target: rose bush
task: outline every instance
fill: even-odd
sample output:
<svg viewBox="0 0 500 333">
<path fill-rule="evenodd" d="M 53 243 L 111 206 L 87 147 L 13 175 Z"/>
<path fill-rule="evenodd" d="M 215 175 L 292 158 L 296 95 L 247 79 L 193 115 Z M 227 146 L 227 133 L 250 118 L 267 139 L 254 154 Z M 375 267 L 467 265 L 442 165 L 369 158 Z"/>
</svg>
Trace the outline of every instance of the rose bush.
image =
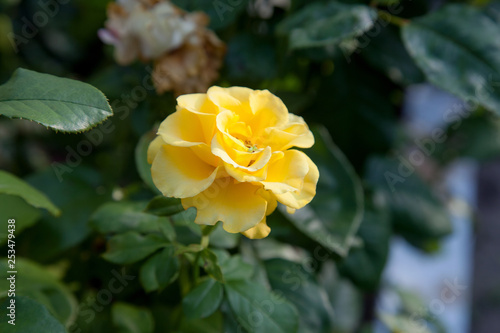
<svg viewBox="0 0 500 333">
<path fill-rule="evenodd" d="M 158 130 L 158 136 L 151 144 L 148 151 L 148 162 L 152 164 L 151 170 L 154 183 L 165 196 L 181 198 L 184 208 L 197 207 L 196 223 L 204 225 L 214 225 L 221 220 L 225 230 L 232 233 L 242 232 L 248 238 L 264 238 L 271 232 L 265 218 L 277 208 L 277 202 L 284 204 L 290 212 L 303 207 L 311 201 L 315 194 L 319 173 L 318 169 L 308 156 L 292 147 L 309 148 L 314 144 L 314 137 L 302 117 L 290 114 L 282 101 L 267 90 L 256 90 L 240 87 L 225 88 L 211 87 L 206 94 L 192 94 L 180 96 L 177 100 L 177 110 L 163 121 Z"/>
</svg>

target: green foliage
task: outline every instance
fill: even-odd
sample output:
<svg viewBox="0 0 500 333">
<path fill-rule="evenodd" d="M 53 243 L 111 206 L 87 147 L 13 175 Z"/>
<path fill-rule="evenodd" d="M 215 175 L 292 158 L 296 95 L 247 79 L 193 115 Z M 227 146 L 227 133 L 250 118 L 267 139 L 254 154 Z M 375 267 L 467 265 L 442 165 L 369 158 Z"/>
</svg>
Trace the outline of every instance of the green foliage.
<svg viewBox="0 0 500 333">
<path fill-rule="evenodd" d="M 251 333 L 258 332 L 274 332 L 279 333 L 296 332 L 298 324 L 296 308 L 286 300 L 276 294 L 268 292 L 264 287 L 251 282 L 242 280 L 243 281 L 231 281 L 225 284 L 224 287 L 229 303 L 239 325 Z"/>
<path fill-rule="evenodd" d="M 154 329 L 154 324 L 152 316 L 149 310 L 137 307 L 129 304 L 123 303 L 114 303 L 111 310 L 113 324 L 117 328 L 116 332 L 121 333 L 152 333 Z"/>
<path fill-rule="evenodd" d="M 41 214 L 38 210 L 24 201 L 21 197 L 3 194 L 0 194 L 0 228 L 5 231 L 8 230 L 8 220 L 16 217 L 16 224 L 15 231 L 17 235 L 21 233 L 25 229 L 36 223 Z M 0 235 L 0 245 L 7 241 L 8 234 L 3 231 Z"/>
<path fill-rule="evenodd" d="M 409 241 L 416 245 L 420 245 L 429 250 L 433 249 L 433 241 L 451 233 L 451 221 L 446 209 L 432 191 L 415 172 L 415 167 L 402 157 L 398 160 L 394 159 L 373 158 L 368 165 L 367 180 L 384 194 L 387 199 L 391 217 L 391 222 L 396 231 L 400 233 Z"/>
<path fill-rule="evenodd" d="M 67 333 L 67 332 L 63 325 L 54 318 L 44 305 L 28 297 L 22 296 L 15 296 L 16 312 L 17 319 L 16 317 L 15 325 L 8 324 L 9 317 L 3 315 L 0 319 L 0 326 L 2 332 L 17 333 L 40 332 L 63 333 Z M 7 299 L 1 303 L 2 308 L 4 309 L 10 306 L 10 300 Z"/>
<path fill-rule="evenodd" d="M 63 132 L 79 132 L 87 130 L 102 122 L 113 114 L 105 96 L 97 89 L 83 82 L 57 77 L 20 68 L 16 71 L 8 82 L 0 87 L 0 114 L 12 118 L 20 118 L 32 120 L 44 125 Z"/>
<path fill-rule="evenodd" d="M 128 264 L 136 262 L 146 257 L 162 247 L 166 246 L 165 240 L 157 235 L 152 234 L 144 236 L 134 231 L 130 231 L 111 238 L 108 243 L 108 250 L 102 255 L 105 259 L 118 264 Z"/>
<path fill-rule="evenodd" d="M 289 47 L 293 49 L 317 47 L 329 47 L 334 46 L 345 40 L 359 36 L 369 29 L 373 24 L 376 18 L 376 14 L 374 10 L 368 6 L 344 4 L 336 1 L 329 1 L 325 3 L 318 2 L 310 4 L 297 13 L 283 20 L 277 28 L 277 32 L 284 35 L 289 35 Z"/>
<path fill-rule="evenodd" d="M 223 298 L 223 288 L 221 284 L 215 280 L 209 278 L 199 284 L 186 295 L 182 303 L 184 312 L 187 317 L 191 319 L 206 318 L 215 312 L 219 307 Z"/>
<path fill-rule="evenodd" d="M 160 252 L 152 256 L 143 264 L 140 270 L 140 280 L 143 287 L 146 292 L 157 290 L 161 291 L 168 285 L 176 280 L 179 274 L 180 264 L 178 258 L 174 256 L 175 248 L 172 246 L 167 246 Z"/>
<path fill-rule="evenodd" d="M 430 82 L 458 96 L 471 103 L 482 105 L 492 111 L 500 113 L 500 92 L 498 88 L 498 82 L 500 78 L 500 42 L 495 38 L 490 37 L 500 34 L 500 26 L 479 9 L 464 5 L 448 5 L 433 13 L 413 21 L 402 29 L 402 34 L 406 47 L 417 64 L 422 70 Z M 468 29 L 473 25 L 474 29 Z"/>
<path fill-rule="evenodd" d="M 59 12 L 27 40 L 24 17 L 32 18 L 39 10 L 37 1 L 0 1 L 0 26 L 18 41 L 0 37 L 0 79 L 6 82 L 0 91 L 0 139 L 0 204 L 0 244 L 7 254 L 8 219 L 16 218 L 16 326 L 8 325 L 8 316 L 0 316 L 0 332 L 163 333 L 235 332 L 296 333 L 340 333 L 369 332 L 378 320 L 391 331 L 415 332 L 412 316 L 425 306 L 409 293 L 395 290 L 400 305 L 396 312 L 376 314 L 375 302 L 393 235 L 402 235 L 409 243 L 426 252 L 437 251 L 441 240 L 452 231 L 441 188 L 419 176 L 421 171 L 444 166 L 462 156 L 485 160 L 499 156 L 500 17 L 498 3 L 489 3 L 478 9 L 475 2 L 432 6 L 425 0 L 409 1 L 291 1 L 290 8 L 274 7 L 265 1 L 231 0 L 172 0 L 186 12 L 201 11 L 209 15 L 211 28 L 228 47 L 216 85 L 268 89 L 283 100 L 290 112 L 302 116 L 313 130 L 316 143 L 305 152 L 320 169 L 316 198 L 304 208 L 290 215 L 281 206 L 266 219 L 272 233 L 263 241 L 225 232 L 220 222 L 213 226 L 195 225 L 196 208 L 184 209 L 180 199 L 163 197 L 154 184 L 146 153 L 160 122 L 176 110 L 173 93 L 157 94 L 151 86 L 151 64 L 116 65 L 111 48 L 98 40 L 97 30 L 105 25 L 107 2 L 81 0 L 59 5 Z M 408 86 L 429 82 L 468 103 L 465 110 L 447 115 L 446 139 L 428 154 L 422 166 L 413 165 L 405 154 L 411 139 L 400 126 Z M 443 333 L 437 319 L 424 312 L 425 332 Z M 3 310 L 9 302 L 7 279 L 0 279 L 0 302 Z M 7 272 L 7 259 L 0 259 L 0 271 Z M 95 127 L 92 132 L 70 135 L 57 132 L 83 132 Z"/>
<path fill-rule="evenodd" d="M 28 297 L 38 302 L 48 310 L 52 316 L 68 327 L 74 320 L 77 313 L 77 303 L 75 298 L 67 286 L 62 283 L 50 272 L 43 267 L 35 263 L 23 258 L 16 258 L 15 263 L 16 270 L 23 274 L 17 274 L 15 280 L 15 294 L 21 296 Z M 3 277 L 0 283 L 0 298 L 4 298 L 8 295 L 10 288 L 10 281 Z M 10 271 L 7 260 L 3 259 L 0 263 L 0 267 L 3 272 Z M 21 321 L 25 318 L 19 317 L 17 321 Z M 17 309 L 23 306 L 18 304 Z M 7 273 L 7 277 L 11 276 Z"/>
<path fill-rule="evenodd" d="M 334 316 L 334 312 L 332 307 L 328 300 L 327 294 L 324 288 L 319 284 L 311 273 L 307 271 L 299 264 L 280 259 L 272 259 L 265 262 L 265 266 L 268 277 L 273 290 L 281 292 L 285 298 L 297 307 L 299 318 L 299 332 L 331 332 L 332 326 L 331 320 Z"/>
<path fill-rule="evenodd" d="M 25 200 L 26 202 L 34 207 L 47 209 L 50 213 L 56 216 L 60 215 L 60 211 L 45 195 L 28 184 L 22 180 L 11 174 L 0 169 L 0 193 L 18 196 Z"/>
<path fill-rule="evenodd" d="M 334 144 L 325 129 L 320 127 L 314 131 L 316 142 L 313 148 L 309 150 L 308 154 L 318 167 L 321 175 L 317 188 L 317 195 L 310 204 L 295 214 L 288 214 L 287 218 L 300 230 L 317 242 L 340 256 L 347 255 L 352 239 L 361 221 L 363 214 L 363 197 L 362 188 L 358 178 L 348 161 Z"/>
<path fill-rule="evenodd" d="M 339 269 L 343 275 L 346 275 L 362 289 L 374 290 L 379 286 L 381 275 L 385 266 L 388 255 L 392 229 L 390 217 L 385 196 L 381 193 L 375 193 L 366 197 L 365 204 L 364 216 L 359 229 L 357 235 L 362 242 L 361 246 L 352 248 L 348 255 L 339 265 Z M 358 269 L 363 266 L 363 270 Z"/>
</svg>

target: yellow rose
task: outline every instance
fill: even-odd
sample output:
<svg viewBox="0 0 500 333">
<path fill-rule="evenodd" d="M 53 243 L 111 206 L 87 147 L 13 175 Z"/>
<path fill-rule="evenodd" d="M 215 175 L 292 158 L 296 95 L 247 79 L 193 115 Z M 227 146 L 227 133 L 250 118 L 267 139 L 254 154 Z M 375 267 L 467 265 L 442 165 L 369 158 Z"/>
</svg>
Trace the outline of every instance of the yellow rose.
<svg viewBox="0 0 500 333">
<path fill-rule="evenodd" d="M 158 136 L 150 145 L 148 151 L 148 162 L 152 164 L 151 170 L 154 183 L 164 196 L 180 198 L 185 209 L 192 207 L 197 207 L 196 224 L 214 225 L 221 220 L 225 230 L 232 233 L 242 232 L 248 238 L 265 238 L 270 231 L 265 218 L 277 208 L 277 202 L 284 204 L 292 212 L 303 207 L 310 202 L 315 195 L 319 172 L 316 166 L 306 154 L 290 147 L 310 148 L 314 143 L 314 138 L 303 118 L 289 113 L 283 102 L 267 90 L 253 90 L 241 87 L 224 88 L 212 86 L 206 94 L 190 94 L 177 97 L 177 110 L 163 121 L 158 130 Z"/>
</svg>

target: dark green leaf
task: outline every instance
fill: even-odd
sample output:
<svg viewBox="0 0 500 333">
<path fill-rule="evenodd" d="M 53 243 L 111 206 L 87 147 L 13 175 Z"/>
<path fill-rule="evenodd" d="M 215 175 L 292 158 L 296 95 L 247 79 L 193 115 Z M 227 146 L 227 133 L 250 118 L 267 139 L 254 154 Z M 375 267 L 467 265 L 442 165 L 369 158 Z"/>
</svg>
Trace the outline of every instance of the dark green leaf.
<svg viewBox="0 0 500 333">
<path fill-rule="evenodd" d="M 109 202 L 99 207 L 91 217 L 90 221 L 90 225 L 101 233 L 123 233 L 129 231 L 135 231 L 141 233 L 160 231 L 160 223 L 169 223 L 168 218 L 163 218 L 143 212 L 148 202 L 137 202 L 121 201 L 119 202 Z"/>
<path fill-rule="evenodd" d="M 451 232 L 451 222 L 448 214 L 444 206 L 428 186 L 419 177 L 415 171 L 415 167 L 401 155 L 399 160 L 393 159 L 375 158 L 371 159 L 367 167 L 367 180 L 379 190 L 387 197 L 388 204 L 390 211 L 392 224 L 396 230 L 402 234 L 408 240 L 416 245 L 421 241 L 434 240 L 444 236 Z"/>
<path fill-rule="evenodd" d="M 0 169 L 0 193 L 18 196 L 24 199 L 26 202 L 34 207 L 47 209 L 52 215 L 57 216 L 61 214 L 60 210 L 48 199 L 46 195 L 34 188 L 26 182 L 11 174 Z"/>
<path fill-rule="evenodd" d="M 77 303 L 75 298 L 65 285 L 60 282 L 45 268 L 35 263 L 23 258 L 18 257 L 15 261 L 15 267 L 18 272 L 16 276 L 16 295 L 28 296 L 44 305 L 56 319 L 65 324 L 69 324 L 74 320 L 77 313 Z M 5 278 L 0 279 L 0 298 L 7 296 L 10 286 L 9 281 Z M 7 259 L 3 259 L 0 263 L 0 268 L 3 273 L 9 271 Z"/>
<path fill-rule="evenodd" d="M 298 229 L 320 244 L 341 256 L 345 256 L 349 249 L 351 241 L 359 226 L 363 215 L 363 192 L 359 179 L 349 162 L 338 148 L 334 145 L 325 128 L 320 127 L 313 130 L 316 140 L 315 146 L 306 152 L 319 168 L 320 176 L 317 188 L 317 194 L 311 203 L 292 215 L 286 215 Z"/>
<path fill-rule="evenodd" d="M 334 262 L 330 260 L 323 263 L 319 276 L 320 284 L 326 291 L 334 312 L 334 317 L 332 321 L 333 328 L 332 332 L 356 332 L 362 319 L 364 303 L 363 294 L 349 281 L 345 279 L 341 279 L 337 273 L 337 269 Z"/>
<path fill-rule="evenodd" d="M 383 193 L 374 193 L 373 195 L 365 196 L 365 207 L 364 216 L 357 235 L 361 239 L 363 243 L 360 247 L 356 247 L 351 249 L 348 256 L 339 264 L 339 269 L 342 274 L 347 276 L 359 287 L 366 290 L 375 290 L 378 286 L 387 258 L 389 251 L 390 241 L 392 234 L 392 227 L 390 221 L 390 217 L 387 205 L 387 201 Z"/>
<path fill-rule="evenodd" d="M 112 319 L 114 326 L 118 328 L 118 333 L 152 333 L 154 330 L 154 323 L 153 318 L 149 310 L 124 303 L 118 302 L 119 303 L 114 303 L 111 309 Z"/>
<path fill-rule="evenodd" d="M 315 281 L 313 276 L 309 273 L 299 264 L 281 259 L 273 259 L 265 261 L 265 266 L 270 283 L 273 290 L 281 292 L 286 298 L 296 306 L 298 311 L 300 320 L 299 325 L 299 332 L 308 333 L 324 333 L 331 332 L 331 319 L 334 315 L 333 309 L 329 303 L 326 291 Z"/>
<path fill-rule="evenodd" d="M 179 274 L 180 264 L 178 258 L 174 255 L 175 249 L 172 245 L 165 248 L 165 249 L 149 258 L 142 266 L 140 270 L 140 280 L 142 285 L 146 292 L 157 290 L 161 291 L 163 289 L 169 284 L 176 280 Z"/>
<path fill-rule="evenodd" d="M 220 283 L 210 278 L 209 278 L 198 285 L 185 296 L 182 303 L 185 315 L 191 319 L 195 319 L 208 317 L 218 309 L 221 303 L 223 296 L 223 289 Z"/>
<path fill-rule="evenodd" d="M 360 53 L 367 62 L 373 67 L 378 69 L 394 82 L 398 84 L 405 85 L 420 83 L 425 80 L 422 72 L 415 64 L 413 60 L 408 53 L 402 41 L 399 33 L 399 29 L 391 25 L 382 28 L 380 23 L 385 21 L 378 21 L 372 30 L 373 32 L 369 32 L 365 35 L 359 38 L 360 45 L 368 44 L 366 47 L 359 46 L 353 53 Z"/>
<path fill-rule="evenodd" d="M 209 15 L 210 19 L 210 28 L 215 29 L 221 29 L 235 22 L 239 15 L 247 8 L 248 0 L 238 0 L 234 1 L 220 0 L 173 0 L 172 2 L 181 8 L 188 11 L 201 11 Z"/>
<path fill-rule="evenodd" d="M 0 245 L 7 241 L 8 219 L 16 219 L 15 228 L 15 236 L 19 235 L 23 230 L 35 224 L 41 215 L 38 209 L 35 208 L 24 201 L 21 197 L 3 194 L 0 194 L 0 231 Z"/>
<path fill-rule="evenodd" d="M 181 200 L 176 198 L 169 198 L 162 196 L 157 196 L 149 202 L 145 210 L 145 212 L 159 216 L 169 216 L 177 214 L 185 211 L 181 203 Z"/>
<path fill-rule="evenodd" d="M 0 316 L 0 329 L 2 332 L 15 333 L 48 332 L 53 333 L 67 333 L 67 332 L 63 325 L 53 317 L 44 305 L 28 297 L 20 296 L 15 296 L 15 305 L 16 309 L 15 314 L 15 325 L 12 325 L 7 322 L 12 319 L 6 315 Z M 8 298 L 0 305 L 3 310 L 10 306 L 10 302 L 11 298 Z"/>
<path fill-rule="evenodd" d="M 166 246 L 168 244 L 162 238 L 154 234 L 150 234 L 145 236 L 138 234 L 140 233 L 130 231 L 129 232 L 112 237 L 108 242 L 108 251 L 102 255 L 107 260 L 119 264 L 128 264 L 136 262 L 146 257 L 162 247 Z"/>
<path fill-rule="evenodd" d="M 211 316 L 207 318 L 199 319 L 189 319 L 185 317 L 181 324 L 179 332 L 184 333 L 201 333 L 199 332 L 208 333 L 219 333 L 223 332 L 223 318 L 220 312 L 216 312 Z M 224 331 L 224 332 L 228 332 L 229 331 Z"/>
<path fill-rule="evenodd" d="M 270 332 L 277 333 L 292 333 L 297 332 L 298 326 L 298 314 L 296 308 L 281 296 L 269 292 L 262 286 L 251 282 L 247 281 L 230 281 L 224 285 L 227 297 L 231 307 L 240 325 L 251 333 L 266 333 Z"/>
<path fill-rule="evenodd" d="M 278 27 L 278 33 L 289 35 L 290 49 L 331 46 L 339 43 L 344 40 L 352 38 L 360 35 L 369 29 L 373 24 L 376 18 L 376 12 L 369 6 L 345 4 L 334 1 L 330 1 L 325 4 L 321 2 L 313 3 L 309 4 L 301 10 L 282 21 Z"/>
<path fill-rule="evenodd" d="M 227 252 L 218 250 L 212 251 L 216 254 L 218 261 L 220 267 L 225 281 L 236 280 L 243 280 L 247 279 L 253 275 L 253 266 L 243 260 L 240 255 L 236 255 L 230 256 Z"/>
<path fill-rule="evenodd" d="M 106 98 L 102 92 L 88 84 L 74 80 L 63 78 L 19 68 L 14 73 L 11 79 L 0 87 L 0 114 L 12 118 L 18 118 L 29 119 L 54 129 L 66 132 L 79 132 L 88 130 L 97 125 L 113 114 Z"/>
<path fill-rule="evenodd" d="M 94 170 L 83 167 L 74 168 L 61 181 L 50 167 L 43 172 L 28 176 L 26 180 L 34 187 L 45 192 L 50 199 L 61 209 L 62 214 L 59 218 L 44 214 L 38 223 L 31 228 L 25 231 L 22 235 L 26 252 L 38 260 L 47 260 L 84 240 L 90 233 L 88 221 L 93 211 L 104 202 L 110 200 L 110 193 L 101 187 L 101 175 Z"/>
<path fill-rule="evenodd" d="M 455 122 L 448 127 L 445 137 L 446 141 L 442 144 L 436 144 L 433 156 L 443 164 L 449 163 L 454 159 L 461 157 L 471 158 L 483 161 L 491 160 L 500 155 L 500 119 L 494 114 L 481 112 L 470 116 L 456 123 Z"/>
<path fill-rule="evenodd" d="M 478 9 L 467 5 L 447 5 L 439 10 L 420 18 L 413 20 L 402 29 L 403 40 L 410 54 L 431 83 L 456 95 L 467 101 L 485 106 L 490 110 L 500 114 L 500 92 L 498 85 L 500 78 L 500 39 L 491 37 L 500 35 L 500 25 Z"/>
</svg>

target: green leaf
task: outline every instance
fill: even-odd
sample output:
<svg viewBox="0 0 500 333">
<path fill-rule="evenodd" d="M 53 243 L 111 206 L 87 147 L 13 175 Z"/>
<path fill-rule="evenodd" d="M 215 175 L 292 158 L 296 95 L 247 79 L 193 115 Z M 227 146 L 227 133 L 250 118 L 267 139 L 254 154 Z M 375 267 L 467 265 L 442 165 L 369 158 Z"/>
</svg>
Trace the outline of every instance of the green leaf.
<svg viewBox="0 0 500 333">
<path fill-rule="evenodd" d="M 500 156 L 500 118 L 492 113 L 479 112 L 472 115 L 458 123 L 450 124 L 446 131 L 446 142 L 442 144 L 436 144 L 433 156 L 437 160 L 443 164 L 449 163 L 454 159 L 461 157 L 470 158 L 481 161 L 487 161 Z"/>
<path fill-rule="evenodd" d="M 156 136 L 155 131 L 151 131 L 144 134 L 140 139 L 135 149 L 135 161 L 138 172 L 141 178 L 148 186 L 153 192 L 159 194 L 160 192 L 156 187 L 153 181 L 151 173 L 151 166 L 147 160 L 147 153 L 149 145 L 153 140 Z"/>
<path fill-rule="evenodd" d="M 244 261 L 240 255 L 234 255 L 230 257 L 222 259 L 220 255 L 217 254 L 218 259 L 221 271 L 225 281 L 238 280 L 243 280 L 247 279 L 252 276 L 254 271 L 254 267 L 250 264 Z"/>
<path fill-rule="evenodd" d="M 40 211 L 27 203 L 21 197 L 3 194 L 0 194 L 0 245 L 7 241 L 8 219 L 16 219 L 15 228 L 15 235 L 16 237 L 25 229 L 35 224 L 40 217 Z"/>
<path fill-rule="evenodd" d="M 121 302 L 114 303 L 111 309 L 112 322 L 118 329 L 117 333 L 152 333 L 154 330 L 154 320 L 149 310 Z"/>
<path fill-rule="evenodd" d="M 218 259 L 214 252 L 208 249 L 205 249 L 199 253 L 201 253 L 201 264 L 204 270 L 211 276 L 216 280 L 222 283 L 224 283 L 224 277 L 220 265 L 219 267 Z"/>
<path fill-rule="evenodd" d="M 223 229 L 221 221 L 215 225 L 215 229 L 211 232 L 210 237 L 210 245 L 214 247 L 220 248 L 229 249 L 233 248 L 237 246 L 241 238 L 241 233 L 229 233 Z"/>
<path fill-rule="evenodd" d="M 278 291 L 297 307 L 300 319 L 299 326 L 299 332 L 308 333 L 331 332 L 331 322 L 330 318 L 334 317 L 334 311 L 329 302 L 326 291 L 315 281 L 313 276 L 309 273 L 299 264 L 281 259 L 273 259 L 265 261 L 265 266 L 271 287 L 274 291 Z"/>
<path fill-rule="evenodd" d="M 317 188 L 317 194 L 310 204 L 299 210 L 294 214 L 286 214 L 287 218 L 302 232 L 318 243 L 341 256 L 345 256 L 349 250 L 352 239 L 358 228 L 363 215 L 363 191 L 359 179 L 349 162 L 338 148 L 334 145 L 325 128 L 320 127 L 313 129 L 316 140 L 315 146 L 306 152 L 319 168 L 320 176 Z"/>
<path fill-rule="evenodd" d="M 421 83 L 425 80 L 423 73 L 417 66 L 408 53 L 401 39 L 399 28 L 389 25 L 383 28 L 377 23 L 373 29 L 373 35 L 369 32 L 366 38 L 360 36 L 360 43 L 369 43 L 365 48 L 358 47 L 353 53 L 360 53 L 363 58 L 373 67 L 381 71 L 396 84 L 406 85 Z M 349 103 L 350 97 L 347 101 Z"/>
<path fill-rule="evenodd" d="M 277 333 L 292 333 L 297 332 L 298 326 L 298 314 L 296 308 L 282 297 L 267 291 L 263 286 L 247 281 L 230 281 L 224 285 L 224 287 L 230 306 L 236 317 L 239 324 L 251 333 L 266 333 L 270 332 Z"/>
<path fill-rule="evenodd" d="M 162 247 L 166 246 L 167 244 L 164 239 L 154 234 L 151 234 L 144 236 L 132 231 L 112 237 L 108 242 L 108 251 L 102 255 L 108 261 L 119 264 L 128 264 L 136 262 L 146 257 Z"/>
<path fill-rule="evenodd" d="M 402 29 L 402 36 L 407 49 L 412 57 L 431 83 L 458 96 L 467 101 L 480 104 L 500 115 L 500 91 L 497 84 L 500 79 L 500 39 L 491 37 L 500 35 L 500 25 L 478 9 L 467 5 L 447 5 L 439 10 L 420 18 L 413 20 Z"/>
<path fill-rule="evenodd" d="M 292 49 L 332 46 L 337 44 L 344 40 L 359 36 L 372 27 L 377 15 L 375 11 L 370 7 L 363 5 L 359 5 L 345 4 L 334 1 L 330 1 L 326 3 L 320 2 L 309 4 L 299 11 L 285 19 L 278 25 L 277 32 L 283 35 L 288 35 L 290 47 Z"/>
<path fill-rule="evenodd" d="M 199 332 L 208 333 L 233 332 L 223 330 L 223 318 L 221 312 L 217 312 L 207 318 L 199 319 L 189 319 L 184 316 L 180 326 L 179 332 L 184 333 L 201 333 Z"/>
<path fill-rule="evenodd" d="M 97 89 L 90 85 L 79 81 L 63 78 L 19 68 L 14 73 L 10 80 L 0 87 L 0 114 L 12 118 L 20 118 L 32 120 L 48 127 L 65 132 L 79 132 L 88 130 L 102 122 L 113 114 L 112 110 L 104 94 Z"/>
<path fill-rule="evenodd" d="M 37 224 L 25 231 L 22 235 L 26 253 L 30 253 L 30 256 L 38 261 L 46 261 L 74 246 L 85 239 L 90 233 L 88 222 L 91 215 L 102 203 L 110 200 L 110 192 L 102 188 L 101 174 L 94 170 L 81 166 L 72 170 L 70 174 L 65 175 L 64 181 L 60 181 L 54 171 L 50 168 L 26 178 L 29 183 L 36 188 L 44 191 L 51 200 L 61 209 L 62 213 L 59 218 L 44 214 Z"/>
<path fill-rule="evenodd" d="M 48 199 L 46 195 L 34 188 L 30 185 L 24 181 L 13 175 L 5 171 L 0 170 L 0 193 L 18 196 L 25 200 L 26 202 L 34 207 L 47 209 L 52 215 L 57 216 L 61 214 L 60 210 Z"/>
<path fill-rule="evenodd" d="M 338 264 L 339 269 L 342 274 L 347 276 L 359 287 L 365 290 L 374 290 L 378 287 L 381 276 L 387 260 L 392 233 L 392 229 L 389 212 L 387 205 L 387 201 L 383 193 L 375 193 L 372 195 L 365 196 L 365 207 L 364 216 L 357 235 L 363 242 L 362 246 L 352 248 L 346 258 Z"/>
<path fill-rule="evenodd" d="M 340 279 L 334 262 L 330 260 L 323 263 L 319 276 L 319 280 L 320 284 L 326 291 L 334 312 L 335 316 L 332 321 L 333 327 L 332 332 L 357 332 L 359 328 L 359 324 L 362 320 L 364 308 L 364 301 L 362 292 L 349 281 L 345 279 Z"/>
<path fill-rule="evenodd" d="M 0 317 L 0 331 L 4 332 L 15 333 L 45 332 L 56 333 L 68 333 L 64 327 L 57 319 L 53 317 L 44 305 L 28 297 L 20 296 L 15 296 L 15 303 L 16 310 L 15 317 L 15 325 L 12 325 L 7 322 L 12 319 L 5 314 Z M 9 306 L 11 298 L 8 298 L 0 305 L 3 311 Z"/>
<path fill-rule="evenodd" d="M 50 311 L 53 316 L 66 325 L 68 325 L 74 321 L 77 314 L 77 303 L 75 298 L 66 286 L 63 284 L 45 268 L 29 260 L 18 257 L 15 261 L 15 267 L 18 272 L 16 276 L 16 295 L 27 296 L 41 303 Z M 9 271 L 7 258 L 0 261 L 0 267 L 2 274 L 0 281 L 0 298 L 7 297 L 10 285 L 3 273 Z M 18 318 L 20 322 L 22 318 Z"/>
<path fill-rule="evenodd" d="M 185 211 L 181 203 L 181 200 L 176 198 L 170 198 L 162 196 L 157 196 L 150 201 L 146 207 L 145 212 L 159 216 L 169 216 L 177 214 L 181 212 Z"/>
<path fill-rule="evenodd" d="M 172 2 L 181 8 L 187 11 L 201 11 L 210 16 L 210 29 L 221 29 L 235 22 L 238 17 L 247 9 L 248 0 L 238 0 L 234 1 L 218 0 L 172 0 Z"/>
<path fill-rule="evenodd" d="M 185 315 L 189 318 L 192 319 L 204 318 L 209 316 L 215 312 L 219 307 L 223 298 L 223 289 L 220 283 L 210 278 L 209 278 L 199 284 L 184 297 L 182 303 Z"/>
<path fill-rule="evenodd" d="M 156 290 L 160 291 L 168 285 L 176 280 L 179 274 L 180 264 L 178 258 L 174 255 L 175 249 L 172 245 L 167 247 L 147 260 L 142 266 L 140 270 L 140 280 L 142 285 L 146 292 L 150 292 Z"/>
<path fill-rule="evenodd" d="M 135 231 L 141 233 L 160 231 L 160 224 L 170 224 L 167 218 L 163 218 L 143 212 L 148 202 L 137 202 L 122 201 L 118 202 L 109 202 L 99 207 L 91 217 L 89 224 L 100 233 L 123 233 L 129 231 Z"/>
<path fill-rule="evenodd" d="M 391 222 L 396 231 L 400 233 L 410 242 L 419 246 L 429 240 L 435 240 L 449 234 L 452 230 L 451 223 L 448 213 L 444 206 L 428 186 L 422 181 L 409 161 L 402 157 L 398 160 L 375 157 L 368 162 L 366 179 L 369 183 L 373 185 L 386 196 L 390 212 Z"/>
</svg>

